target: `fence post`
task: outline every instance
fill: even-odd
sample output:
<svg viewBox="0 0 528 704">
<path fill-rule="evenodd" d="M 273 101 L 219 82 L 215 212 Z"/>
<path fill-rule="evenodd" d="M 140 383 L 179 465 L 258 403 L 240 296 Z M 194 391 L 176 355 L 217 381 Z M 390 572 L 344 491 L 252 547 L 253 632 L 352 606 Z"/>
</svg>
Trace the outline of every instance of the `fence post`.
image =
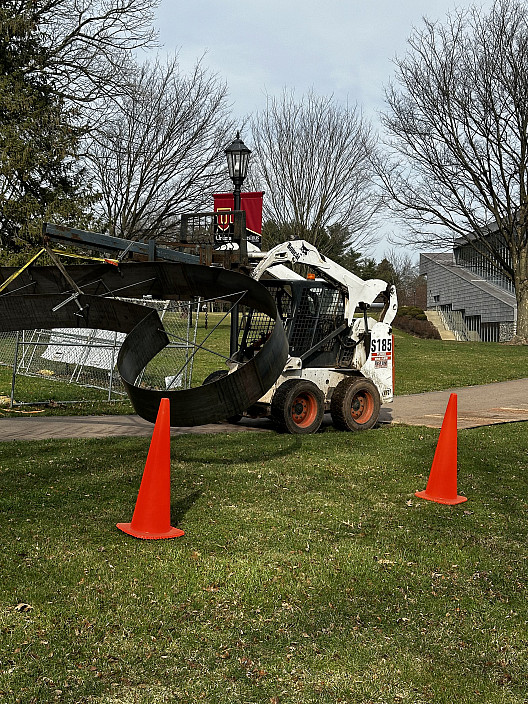
<svg viewBox="0 0 528 704">
<path fill-rule="evenodd" d="M 109 386 L 108 395 L 108 402 L 112 401 L 113 379 L 113 375 L 115 363 L 115 357 L 117 337 L 117 331 L 114 331 L 114 336 L 112 352 L 112 360 L 110 370 Z"/>
<path fill-rule="evenodd" d="M 11 386 L 10 405 L 11 410 L 14 406 L 14 400 L 16 377 L 16 372 L 18 361 L 19 339 L 20 335 L 20 331 L 17 331 L 15 353 L 13 365 L 12 382 Z"/>
</svg>

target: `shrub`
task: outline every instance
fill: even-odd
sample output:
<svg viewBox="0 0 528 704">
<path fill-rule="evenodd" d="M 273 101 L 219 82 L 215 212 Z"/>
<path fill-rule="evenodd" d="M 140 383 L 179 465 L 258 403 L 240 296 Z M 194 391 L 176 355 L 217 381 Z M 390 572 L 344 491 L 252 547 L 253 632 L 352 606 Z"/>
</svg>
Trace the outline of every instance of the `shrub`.
<svg viewBox="0 0 528 704">
<path fill-rule="evenodd" d="M 398 310 L 398 316 L 407 316 L 419 320 L 427 320 L 427 316 L 425 314 L 424 310 L 418 307 L 414 306 L 401 306 Z"/>
<path fill-rule="evenodd" d="M 393 324 L 396 328 L 420 338 L 429 339 L 441 339 L 440 334 L 433 324 L 428 321 L 424 311 L 418 307 L 412 306 L 403 306 L 398 309 L 398 313 L 394 319 Z"/>
</svg>

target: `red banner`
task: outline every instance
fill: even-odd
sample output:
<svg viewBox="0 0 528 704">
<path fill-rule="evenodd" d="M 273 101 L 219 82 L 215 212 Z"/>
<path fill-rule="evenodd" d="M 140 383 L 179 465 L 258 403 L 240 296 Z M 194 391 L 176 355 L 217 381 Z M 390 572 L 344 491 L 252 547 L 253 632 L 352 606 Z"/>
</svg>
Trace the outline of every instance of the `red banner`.
<svg viewBox="0 0 528 704">
<path fill-rule="evenodd" d="M 260 246 L 261 242 L 262 220 L 263 192 L 241 192 L 241 209 L 246 211 L 246 225 L 248 241 Z M 219 213 L 222 211 L 232 211 L 234 207 L 234 198 L 232 193 L 222 193 L 220 194 L 214 194 L 214 211 Z M 232 218 L 227 215 L 223 216 L 219 215 L 217 223 L 219 237 L 216 238 L 223 242 L 230 241 L 229 236 L 232 222 Z"/>
</svg>

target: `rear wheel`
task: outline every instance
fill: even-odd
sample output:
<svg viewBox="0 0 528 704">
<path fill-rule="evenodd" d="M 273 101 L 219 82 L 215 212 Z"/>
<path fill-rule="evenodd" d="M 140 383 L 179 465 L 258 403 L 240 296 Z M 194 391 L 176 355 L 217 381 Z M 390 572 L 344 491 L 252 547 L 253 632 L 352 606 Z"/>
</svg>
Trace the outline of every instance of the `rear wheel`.
<svg viewBox="0 0 528 704">
<path fill-rule="evenodd" d="M 204 385 L 214 382 L 228 375 L 228 370 L 220 369 L 222 370 L 217 370 L 208 375 L 202 383 Z M 240 414 L 239 414 L 226 418 L 227 423 L 236 424 L 244 417 Z"/>
<path fill-rule="evenodd" d="M 351 377 L 341 381 L 337 386 L 332 396 L 331 403 L 331 414 L 334 426 L 342 430 L 366 430 L 372 428 L 378 420 L 381 404 L 379 393 L 375 385 L 371 381 L 361 378 Z"/>
<path fill-rule="evenodd" d="M 281 430 L 295 434 L 307 434 L 317 432 L 322 422 L 324 414 L 324 395 L 315 384 L 309 381 L 299 380 L 289 380 L 282 384 L 276 391 L 271 404 L 271 416 L 278 424 Z"/>
</svg>

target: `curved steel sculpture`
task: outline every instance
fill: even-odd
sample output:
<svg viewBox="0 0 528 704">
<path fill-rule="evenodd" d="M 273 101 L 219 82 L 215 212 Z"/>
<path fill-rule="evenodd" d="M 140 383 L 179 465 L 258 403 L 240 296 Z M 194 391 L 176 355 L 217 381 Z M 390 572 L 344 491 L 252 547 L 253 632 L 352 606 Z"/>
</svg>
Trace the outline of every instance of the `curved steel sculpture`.
<svg viewBox="0 0 528 704">
<path fill-rule="evenodd" d="M 184 263 L 151 262 L 147 263 L 125 263 L 115 267 L 104 263 L 65 267 L 70 283 L 57 267 L 33 267 L 25 270 L 0 294 L 0 331 L 43 328 L 72 327 L 103 329 L 127 333 L 118 357 L 117 367 L 137 415 L 151 422 L 155 422 L 160 400 L 165 397 L 170 399 L 170 421 L 172 426 L 186 426 L 206 424 L 239 414 L 258 400 L 274 383 L 282 371 L 288 355 L 288 342 L 273 299 L 265 287 L 248 276 L 224 269 Z M 182 390 L 158 390 L 143 388 L 136 384 L 137 376 L 152 358 L 168 345 L 169 340 L 158 315 L 154 309 L 118 300 L 114 296 L 140 297 L 146 295 L 159 299 L 190 300 L 199 296 L 205 298 L 230 297 L 271 317 L 275 322 L 271 336 L 252 359 L 233 373 L 204 386 Z M 0 268 L 0 284 L 14 274 L 15 268 Z"/>
</svg>

